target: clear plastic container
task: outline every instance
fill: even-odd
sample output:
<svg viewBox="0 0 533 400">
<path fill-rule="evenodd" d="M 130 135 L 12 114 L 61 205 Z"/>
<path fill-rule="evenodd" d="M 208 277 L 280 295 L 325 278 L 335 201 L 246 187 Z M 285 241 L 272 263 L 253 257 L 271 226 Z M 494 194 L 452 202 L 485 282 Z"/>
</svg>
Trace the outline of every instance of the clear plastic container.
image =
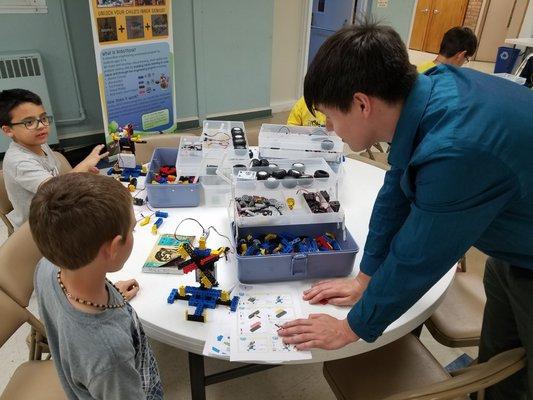
<svg viewBox="0 0 533 400">
<path fill-rule="evenodd" d="M 198 176 L 201 174 L 201 170 L 203 159 L 202 145 L 201 142 L 197 136 L 182 136 L 180 140 L 179 150 L 177 152 L 176 162 L 175 163 L 178 177 L 181 176 Z"/>
<path fill-rule="evenodd" d="M 204 120 L 203 123 L 202 133 L 200 137 L 203 147 L 204 158 L 222 159 L 226 152 L 238 155 L 248 155 L 248 144 L 246 136 L 245 127 L 243 121 L 226 121 Z M 240 148 L 235 148 L 233 142 L 231 132 L 233 128 L 239 128 L 242 130 L 243 138 L 245 141 L 245 145 Z"/>
<path fill-rule="evenodd" d="M 327 132 L 324 128 L 318 127 L 297 126 L 272 124 L 263 124 L 259 133 L 259 154 L 261 158 L 285 158 L 289 159 L 302 158 L 314 158 L 319 157 L 328 162 L 339 162 L 342 160 L 344 145 L 341 138 L 337 136 L 334 132 Z"/>
<path fill-rule="evenodd" d="M 228 207 L 230 203 L 231 195 L 231 188 L 229 184 L 222 178 L 216 175 L 206 175 L 200 177 L 200 183 L 202 184 L 204 195 L 204 204 L 208 207 Z"/>
</svg>

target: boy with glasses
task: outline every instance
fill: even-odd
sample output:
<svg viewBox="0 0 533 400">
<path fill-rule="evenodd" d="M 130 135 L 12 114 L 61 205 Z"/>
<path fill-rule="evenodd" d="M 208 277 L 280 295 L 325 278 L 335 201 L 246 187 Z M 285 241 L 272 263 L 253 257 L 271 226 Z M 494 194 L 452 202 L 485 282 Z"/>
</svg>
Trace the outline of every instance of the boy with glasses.
<svg viewBox="0 0 533 400">
<path fill-rule="evenodd" d="M 423 73 L 439 64 L 448 64 L 460 67 L 469 62 L 471 57 L 473 56 L 477 49 L 477 39 L 474 32 L 469 27 L 454 27 L 446 32 L 441 42 L 439 53 L 435 59 L 430 61 L 425 62 L 417 66 L 417 70 L 419 73 Z"/>
<path fill-rule="evenodd" d="M 59 164 L 47 143 L 49 127 L 53 117 L 47 114 L 38 95 L 30 91 L 22 89 L 11 89 L 0 92 L 0 126 L 4 134 L 12 139 L 3 161 L 3 172 L 7 192 L 14 209 L 8 216 L 16 230 L 28 219 L 31 200 L 43 182 L 59 174 Z M 108 154 L 99 154 L 104 146 L 99 144 L 83 161 L 74 168 L 72 172 L 88 172 L 99 173 L 96 164 Z"/>
</svg>

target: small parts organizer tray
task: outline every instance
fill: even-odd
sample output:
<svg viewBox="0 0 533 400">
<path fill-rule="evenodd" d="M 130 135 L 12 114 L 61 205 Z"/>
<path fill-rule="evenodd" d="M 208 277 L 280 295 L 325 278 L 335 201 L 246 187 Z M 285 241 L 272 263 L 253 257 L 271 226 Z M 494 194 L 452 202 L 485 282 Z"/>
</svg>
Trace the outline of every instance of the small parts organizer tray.
<svg viewBox="0 0 533 400">
<path fill-rule="evenodd" d="M 328 162 L 336 163 L 340 163 L 342 159 L 344 145 L 341 138 L 332 132 L 327 132 L 324 128 L 318 127 L 310 127 L 286 125 L 268 124 L 263 124 L 259 133 L 259 154 L 261 158 L 284 158 L 291 159 L 314 158 L 319 157 Z"/>
<path fill-rule="evenodd" d="M 264 160 L 251 160 L 250 167 L 245 169 L 234 168 L 232 180 L 234 206 L 233 211 L 233 217 L 237 227 L 287 225 L 296 224 L 337 223 L 344 225 L 344 212 L 338 200 L 337 176 L 323 159 L 287 160 L 278 160 L 270 161 Z"/>
<path fill-rule="evenodd" d="M 157 177 L 160 173 L 162 167 L 175 167 L 179 149 L 167 147 L 162 147 L 154 150 L 150 163 L 150 169 L 147 175 L 146 181 L 147 201 L 154 207 L 166 208 L 173 207 L 190 207 L 197 206 L 200 201 L 200 184 L 192 177 L 197 177 L 198 170 L 194 168 L 186 169 L 183 165 L 179 168 L 176 168 L 176 180 L 167 179 L 161 183 L 152 183 L 157 181 Z M 186 183 L 179 183 L 181 177 L 187 176 L 187 179 L 182 179 L 181 182 L 188 182 Z"/>
<path fill-rule="evenodd" d="M 334 223 L 322 223 L 318 224 L 290 225 L 254 227 L 238 229 L 233 225 L 233 236 L 238 250 L 246 243 L 247 247 L 256 246 L 260 249 L 266 247 L 264 243 L 272 237 L 284 244 L 279 245 L 280 250 L 275 254 L 271 252 L 266 255 L 259 255 L 252 251 L 237 251 L 236 257 L 239 281 L 243 283 L 254 283 L 310 279 L 318 279 L 348 276 L 352 271 L 356 255 L 359 249 L 350 232 Z M 317 241 L 320 249 L 315 248 L 297 249 L 297 244 L 306 242 Z M 327 238 L 335 238 L 335 249 L 328 250 L 320 243 Z M 290 249 L 292 243 L 294 243 L 294 249 Z M 290 240 L 291 244 L 284 243 Z"/>
</svg>

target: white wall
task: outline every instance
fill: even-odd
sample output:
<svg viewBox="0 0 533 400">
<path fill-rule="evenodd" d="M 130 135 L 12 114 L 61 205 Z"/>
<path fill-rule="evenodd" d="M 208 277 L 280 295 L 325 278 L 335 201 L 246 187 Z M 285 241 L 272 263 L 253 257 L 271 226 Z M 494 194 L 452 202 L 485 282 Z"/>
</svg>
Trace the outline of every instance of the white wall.
<svg viewBox="0 0 533 400">
<path fill-rule="evenodd" d="M 520 37 L 524 37 L 528 38 L 533 37 L 533 0 L 530 0 L 526 12 L 519 36 Z"/>
<path fill-rule="evenodd" d="M 305 8 L 308 4 L 309 0 L 275 0 L 274 5 L 274 14 L 272 60 L 271 93 L 271 107 L 273 112 L 290 110 L 295 101 L 300 97 L 300 82 L 303 78 L 300 73 L 303 57 L 303 52 L 306 47 L 303 38 L 305 34 L 304 30 Z"/>
</svg>

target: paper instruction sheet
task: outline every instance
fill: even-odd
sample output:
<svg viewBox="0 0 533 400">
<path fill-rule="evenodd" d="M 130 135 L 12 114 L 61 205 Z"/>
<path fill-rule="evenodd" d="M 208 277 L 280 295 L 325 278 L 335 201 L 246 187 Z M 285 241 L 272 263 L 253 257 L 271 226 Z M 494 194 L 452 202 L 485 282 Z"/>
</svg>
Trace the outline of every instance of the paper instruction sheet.
<svg viewBox="0 0 533 400">
<path fill-rule="evenodd" d="M 260 285 L 256 286 L 246 285 L 241 285 L 236 288 L 235 293 L 240 298 L 236 314 L 236 320 L 230 335 L 231 351 L 230 361 L 256 361 L 279 362 L 297 360 L 312 359 L 311 352 L 307 351 L 299 351 L 292 345 L 285 345 L 277 333 L 279 326 L 286 322 L 293 320 L 302 316 L 298 293 L 285 287 L 270 285 Z"/>
</svg>

